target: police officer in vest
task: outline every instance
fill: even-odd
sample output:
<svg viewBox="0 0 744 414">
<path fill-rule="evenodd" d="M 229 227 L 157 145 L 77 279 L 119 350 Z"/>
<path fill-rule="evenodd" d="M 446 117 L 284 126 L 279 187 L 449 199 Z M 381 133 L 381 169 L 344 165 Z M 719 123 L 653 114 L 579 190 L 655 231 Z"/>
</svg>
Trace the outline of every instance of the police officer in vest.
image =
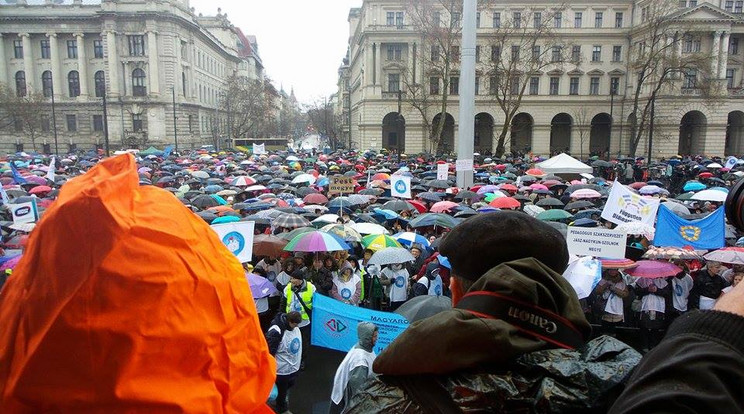
<svg viewBox="0 0 744 414">
<path fill-rule="evenodd" d="M 305 280 L 305 271 L 297 269 L 290 276 L 290 282 L 285 288 L 283 294 L 282 302 L 280 309 L 287 313 L 295 311 L 300 313 L 302 320 L 299 324 L 299 328 L 302 334 L 303 345 L 301 366 L 300 369 L 304 371 L 306 356 L 310 343 L 310 328 L 312 305 L 312 297 L 316 290 L 315 286 L 309 281 Z"/>
<path fill-rule="evenodd" d="M 266 338 L 271 355 L 275 357 L 277 365 L 276 380 L 277 391 L 276 408 L 278 413 L 288 413 L 288 391 L 293 386 L 299 371 L 301 362 L 301 355 L 304 348 L 302 342 L 303 336 L 297 327 L 303 319 L 298 311 L 285 313 L 279 313 L 274 319 L 266 334 Z"/>
</svg>

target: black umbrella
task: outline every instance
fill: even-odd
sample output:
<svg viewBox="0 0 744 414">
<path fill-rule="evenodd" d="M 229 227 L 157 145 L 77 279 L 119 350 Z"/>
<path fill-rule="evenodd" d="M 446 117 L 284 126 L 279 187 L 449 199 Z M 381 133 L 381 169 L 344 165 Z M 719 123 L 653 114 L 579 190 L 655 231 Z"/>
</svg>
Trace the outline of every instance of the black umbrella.
<svg viewBox="0 0 744 414">
<path fill-rule="evenodd" d="M 443 197 L 446 194 L 442 193 L 428 192 L 424 192 L 417 195 L 420 199 L 431 202 L 436 202 L 441 201 Z"/>
<path fill-rule="evenodd" d="M 198 196 L 191 199 L 191 205 L 192 205 L 201 209 L 205 209 L 216 206 L 220 205 L 218 201 L 214 198 L 208 195 L 203 194 Z"/>
<path fill-rule="evenodd" d="M 460 200 L 479 198 L 480 196 L 475 192 L 467 190 L 465 190 L 458 192 L 458 193 L 455 197 L 455 199 Z"/>
<path fill-rule="evenodd" d="M 449 182 L 445 180 L 434 180 L 426 182 L 423 184 L 431 188 L 444 189 L 449 188 L 450 186 Z"/>
<path fill-rule="evenodd" d="M 572 202 L 565 205 L 564 210 L 570 210 L 586 208 L 595 207 L 595 206 L 592 202 L 584 200 L 579 200 L 581 201 Z"/>
<path fill-rule="evenodd" d="M 382 205 L 382 208 L 398 212 L 409 210 L 416 210 L 414 206 L 403 200 L 391 200 Z"/>
<path fill-rule="evenodd" d="M 563 207 L 564 205 L 559 199 L 553 198 L 545 198 L 538 201 L 537 201 L 536 205 L 541 207 L 548 206 Z"/>
</svg>

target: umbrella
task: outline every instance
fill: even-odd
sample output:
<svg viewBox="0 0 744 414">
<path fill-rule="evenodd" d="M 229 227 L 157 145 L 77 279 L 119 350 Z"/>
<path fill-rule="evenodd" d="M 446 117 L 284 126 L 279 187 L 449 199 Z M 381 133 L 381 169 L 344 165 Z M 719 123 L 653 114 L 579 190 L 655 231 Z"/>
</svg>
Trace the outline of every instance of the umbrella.
<svg viewBox="0 0 744 414">
<path fill-rule="evenodd" d="M 462 200 L 477 198 L 480 196 L 476 193 L 472 191 L 466 190 L 459 192 L 458 193 L 455 197 L 455 199 Z"/>
<path fill-rule="evenodd" d="M 681 214 L 686 215 L 690 214 L 690 212 L 688 208 L 684 205 L 680 203 L 676 202 L 665 201 L 667 202 L 662 202 L 661 205 L 664 206 L 676 214 L 679 215 Z"/>
<path fill-rule="evenodd" d="M 318 193 L 312 193 L 314 194 L 309 194 L 304 197 L 303 201 L 308 204 L 324 204 L 328 203 L 328 199 L 325 195 Z"/>
<path fill-rule="evenodd" d="M 338 215 L 334 214 L 325 214 L 313 220 L 312 221 L 313 224 L 320 223 L 330 224 L 334 224 L 337 223 L 340 218 Z"/>
<path fill-rule="evenodd" d="M 744 264 L 744 248 L 738 247 L 726 247 L 721 249 L 714 251 L 704 255 L 704 257 L 706 260 L 732 264 Z"/>
<path fill-rule="evenodd" d="M 626 273 L 634 277 L 653 278 L 660 278 L 674 276 L 682 271 L 681 268 L 669 262 L 652 260 L 643 260 L 636 262 L 636 267 L 625 271 Z"/>
<path fill-rule="evenodd" d="M 424 213 L 412 219 L 408 224 L 413 228 L 425 227 L 432 226 L 437 226 L 447 228 L 453 228 L 458 224 L 458 220 L 448 215 L 440 213 Z"/>
<path fill-rule="evenodd" d="M 536 217 L 540 214 L 547 210 L 539 206 L 529 204 L 524 206 L 523 211 L 532 217 Z"/>
<path fill-rule="evenodd" d="M 449 201 L 441 201 L 436 203 L 430 208 L 431 213 L 432 212 L 437 213 L 442 213 L 449 212 L 454 208 L 459 206 L 459 204 Z"/>
<path fill-rule="evenodd" d="M 228 216 L 224 216 L 218 217 L 213 220 L 212 220 L 211 224 L 218 224 L 231 223 L 240 221 L 240 218 L 236 216 L 226 215 Z"/>
<path fill-rule="evenodd" d="M 306 233 L 317 230 L 313 227 L 300 227 L 302 228 L 297 228 L 289 232 L 281 233 L 276 236 L 279 237 L 283 239 L 288 241 L 293 239 L 294 238 L 298 235 Z"/>
<path fill-rule="evenodd" d="M 191 200 L 190 204 L 201 209 L 204 209 L 220 205 L 219 201 L 212 197 L 208 195 L 202 194 L 195 197 Z"/>
<path fill-rule="evenodd" d="M 257 256 L 279 257 L 283 254 L 283 249 L 288 242 L 282 238 L 272 235 L 261 234 L 254 236 L 253 244 L 253 254 Z"/>
<path fill-rule="evenodd" d="M 297 228 L 301 227 L 310 226 L 311 224 L 307 219 L 299 215 L 290 213 L 285 213 L 280 215 L 275 218 L 272 224 L 276 227 L 293 228 Z"/>
<path fill-rule="evenodd" d="M 388 247 L 378 251 L 373 254 L 368 263 L 380 266 L 390 264 L 410 262 L 414 261 L 415 259 L 408 249 L 401 247 Z"/>
<path fill-rule="evenodd" d="M 316 182 L 316 178 L 314 175 L 310 174 L 301 174 L 293 178 L 291 182 L 294 184 L 298 184 L 302 183 L 313 184 Z"/>
<path fill-rule="evenodd" d="M 564 210 L 577 210 L 585 208 L 595 207 L 593 203 L 589 201 L 585 200 L 579 200 L 581 201 L 577 201 L 569 203 L 565 205 Z"/>
<path fill-rule="evenodd" d="M 520 202 L 514 198 L 510 197 L 504 197 L 495 199 L 488 204 L 493 207 L 502 209 L 517 208 L 521 206 Z"/>
<path fill-rule="evenodd" d="M 645 259 L 652 260 L 701 260 L 704 258 L 700 254 L 693 250 L 688 250 L 683 248 L 673 247 L 662 247 L 650 246 L 646 252 L 641 256 Z"/>
<path fill-rule="evenodd" d="M 558 207 L 562 207 L 565 205 L 559 199 L 550 197 L 551 198 L 545 198 L 537 201 L 536 205 L 542 207 L 552 206 Z"/>
<path fill-rule="evenodd" d="M 246 279 L 247 279 L 254 299 L 265 298 L 274 295 L 278 295 L 278 291 L 273 283 L 266 278 L 262 276 L 252 273 L 246 273 Z"/>
<path fill-rule="evenodd" d="M 369 203 L 373 197 L 372 196 L 357 194 L 352 194 L 348 196 L 348 201 L 353 205 L 363 205 Z"/>
<path fill-rule="evenodd" d="M 531 168 L 533 169 L 529 169 L 524 173 L 527 175 L 540 178 L 546 176 L 546 174 L 545 172 L 541 170 L 536 168 Z"/>
<path fill-rule="evenodd" d="M 686 182 L 682 190 L 686 192 L 691 191 L 698 191 L 706 189 L 706 185 L 697 181 L 693 180 Z"/>
<path fill-rule="evenodd" d="M 387 235 L 381 234 L 371 234 L 362 238 L 362 244 L 365 248 L 373 251 L 377 251 L 387 247 L 402 247 L 400 243 L 392 237 Z"/>
<path fill-rule="evenodd" d="M 625 258 L 621 259 L 610 259 L 600 258 L 601 263 L 603 269 L 628 269 L 636 266 L 636 262 L 630 259 Z"/>
<path fill-rule="evenodd" d="M 354 223 L 350 226 L 358 232 L 363 235 L 376 234 L 389 234 L 389 231 L 382 226 L 378 224 L 370 223 Z"/>
<path fill-rule="evenodd" d="M 419 213 L 423 213 L 427 212 L 427 207 L 419 201 L 413 200 L 409 200 L 408 203 L 412 205 Z"/>
<path fill-rule="evenodd" d="M 199 170 L 197 171 L 195 171 L 191 172 L 192 176 L 196 178 L 205 179 L 209 178 L 209 173 L 205 171 Z"/>
<path fill-rule="evenodd" d="M 570 197 L 576 199 L 581 199 L 600 198 L 601 194 L 597 191 L 592 189 L 579 189 L 575 191 L 573 191 L 570 195 Z"/>
<path fill-rule="evenodd" d="M 727 198 L 728 194 L 722 191 L 710 189 L 708 190 L 704 190 L 694 194 L 690 199 L 692 200 L 709 201 L 721 202 L 725 202 L 726 198 Z"/>
<path fill-rule="evenodd" d="M 414 206 L 407 202 L 403 200 L 391 200 L 382 205 L 383 209 L 391 210 L 397 212 L 409 210 L 417 210 Z"/>
<path fill-rule="evenodd" d="M 251 177 L 247 176 L 241 176 L 232 180 L 231 185 L 240 187 L 244 187 L 251 186 L 255 184 L 256 184 L 256 180 Z"/>
<path fill-rule="evenodd" d="M 568 219 L 573 216 L 565 210 L 555 209 L 551 209 L 553 210 L 548 210 L 538 214 L 536 218 L 540 220 L 549 221 L 556 221 Z"/>
<path fill-rule="evenodd" d="M 34 194 L 39 195 L 53 191 L 52 190 L 52 188 L 48 186 L 43 185 L 39 185 L 29 190 L 28 194 Z"/>
<path fill-rule="evenodd" d="M 445 189 L 450 187 L 449 183 L 445 180 L 433 180 L 426 183 L 424 184 L 430 188 Z"/>
<path fill-rule="evenodd" d="M 417 197 L 422 200 L 436 203 L 437 202 L 441 201 L 445 194 L 443 193 L 428 192 L 425 192 L 418 194 Z"/>
<path fill-rule="evenodd" d="M 646 185 L 638 190 L 641 195 L 652 195 L 667 192 L 666 190 L 658 186 L 654 185 Z"/>
<path fill-rule="evenodd" d="M 330 224 L 321 228 L 321 231 L 327 232 L 335 235 L 348 242 L 362 242 L 362 235 L 352 227 L 347 225 L 335 224 Z"/>
<path fill-rule="evenodd" d="M 452 308 L 452 302 L 450 298 L 446 296 L 423 295 L 412 298 L 399 307 L 395 312 L 396 313 L 405 317 L 409 322 L 413 322 L 430 317 L 444 311 L 448 310 Z"/>
<path fill-rule="evenodd" d="M 284 248 L 285 251 L 318 252 L 340 251 L 349 249 L 349 246 L 344 242 L 338 238 L 328 233 L 320 231 L 312 231 L 295 236 Z"/>
<path fill-rule="evenodd" d="M 616 227 L 616 231 L 624 232 L 631 235 L 641 235 L 645 237 L 651 241 L 654 237 L 655 231 L 655 227 L 636 221 L 624 223 Z"/>
<path fill-rule="evenodd" d="M 427 238 L 419 234 L 411 232 L 402 232 L 394 235 L 393 234 L 393 238 L 403 245 L 410 247 L 415 243 L 429 248 L 430 244 Z"/>
</svg>

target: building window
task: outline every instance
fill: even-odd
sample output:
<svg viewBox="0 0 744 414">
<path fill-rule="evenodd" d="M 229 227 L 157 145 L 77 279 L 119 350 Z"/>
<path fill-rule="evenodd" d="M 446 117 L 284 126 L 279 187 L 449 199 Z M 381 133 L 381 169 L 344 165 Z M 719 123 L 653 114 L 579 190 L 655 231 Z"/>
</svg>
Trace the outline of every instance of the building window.
<svg viewBox="0 0 744 414">
<path fill-rule="evenodd" d="M 142 115 L 140 114 L 132 114 L 132 127 L 134 132 L 141 132 L 143 129 L 143 122 Z"/>
<path fill-rule="evenodd" d="M 51 131 L 51 124 L 50 119 L 48 115 L 41 115 L 40 119 L 41 127 L 41 131 L 45 133 L 47 133 Z"/>
<path fill-rule="evenodd" d="M 40 42 L 41 56 L 42 59 L 49 59 L 51 58 L 50 47 L 50 41 L 48 40 L 41 40 Z"/>
<path fill-rule="evenodd" d="M 591 77 L 590 79 L 590 83 L 589 94 L 592 95 L 598 95 L 599 93 L 600 78 L 598 77 Z"/>
<path fill-rule="evenodd" d="M 144 50 L 145 46 L 144 35 L 128 35 L 129 55 L 132 56 L 144 56 L 145 52 Z"/>
<path fill-rule="evenodd" d="M 729 0 L 725 1 L 725 10 L 728 12 L 733 12 L 733 8 L 734 2 L 733 0 Z"/>
<path fill-rule="evenodd" d="M 184 96 L 187 96 L 186 92 L 187 88 L 187 80 L 185 72 L 182 72 L 182 92 Z"/>
<path fill-rule="evenodd" d="M 14 57 L 17 59 L 21 59 L 24 57 L 22 40 L 15 40 L 13 41 L 14 47 Z"/>
<path fill-rule="evenodd" d="M 595 45 L 593 46 L 592 55 L 592 62 L 600 62 L 601 60 L 601 46 L 599 45 Z"/>
<path fill-rule="evenodd" d="M 521 86 L 520 77 L 518 76 L 514 76 L 511 78 L 510 87 L 510 93 L 513 95 L 518 95 L 520 92 Z"/>
<path fill-rule="evenodd" d="M 489 77 L 489 94 L 494 95 L 498 93 L 498 89 L 499 79 L 497 76 L 493 76 Z"/>
<path fill-rule="evenodd" d="M 579 45 L 573 45 L 572 47 L 571 60 L 572 62 L 576 63 L 580 62 L 581 58 L 581 46 Z"/>
<path fill-rule="evenodd" d="M 529 91 L 529 95 L 538 95 L 539 91 L 539 77 L 532 77 L 530 78 Z"/>
<path fill-rule="evenodd" d="M 451 78 L 450 76 L 449 89 L 449 94 L 452 95 L 459 95 L 459 77 L 453 76 Z"/>
<path fill-rule="evenodd" d="M 439 95 L 440 93 L 440 85 L 439 78 L 437 77 L 430 77 L 429 84 L 430 88 L 429 93 L 430 91 L 430 95 Z"/>
<path fill-rule="evenodd" d="M 93 115 L 92 119 L 93 131 L 96 132 L 102 132 L 104 128 L 103 127 L 103 116 L 101 115 Z"/>
<path fill-rule="evenodd" d="M 690 89 L 696 88 L 697 82 L 697 70 L 693 69 L 689 69 L 685 71 L 685 72 L 683 88 Z"/>
<path fill-rule="evenodd" d="M 560 46 L 554 46 L 552 47 L 551 60 L 553 62 L 558 62 L 562 61 L 562 47 Z"/>
<path fill-rule="evenodd" d="M 616 45 L 617 46 L 613 46 L 612 61 L 615 62 L 620 62 L 622 59 L 622 46 Z"/>
<path fill-rule="evenodd" d="M 541 12 L 534 12 L 533 15 L 533 27 L 536 28 L 537 28 L 541 27 L 542 23 L 542 17 Z"/>
<path fill-rule="evenodd" d="M 481 56 L 481 46 L 479 45 L 477 45 L 475 51 L 475 60 L 476 62 L 480 62 Z"/>
<path fill-rule="evenodd" d="M 395 45 L 388 45 L 387 48 L 387 60 L 392 61 L 401 61 L 402 59 L 402 46 L 397 44 Z"/>
<path fill-rule="evenodd" d="M 386 25 L 389 26 L 394 26 L 395 24 L 395 13 L 393 12 L 387 12 L 386 15 Z"/>
<path fill-rule="evenodd" d="M 459 46 L 451 46 L 450 55 L 449 57 L 451 61 L 458 62 L 460 59 L 460 50 Z"/>
<path fill-rule="evenodd" d="M 78 55 L 77 42 L 76 40 L 68 40 L 66 41 L 67 47 L 67 55 L 69 59 L 77 59 Z"/>
<path fill-rule="evenodd" d="M 561 28 L 562 26 L 562 12 L 556 12 L 554 16 L 554 28 Z"/>
<path fill-rule="evenodd" d="M 521 28 L 522 19 L 522 15 L 521 12 L 513 12 L 513 27 L 516 28 Z"/>
<path fill-rule="evenodd" d="M 533 61 L 538 62 L 540 59 L 541 51 L 541 47 L 538 45 L 536 45 L 532 47 L 532 59 Z"/>
<path fill-rule="evenodd" d="M 729 50 L 729 54 L 734 55 L 738 55 L 739 49 L 739 38 L 735 37 L 730 38 Z"/>
<path fill-rule="evenodd" d="M 53 82 L 52 75 L 51 71 L 47 70 L 42 73 L 42 92 L 44 97 L 51 97 L 53 92 Z"/>
<path fill-rule="evenodd" d="M 145 83 L 146 79 L 145 71 L 140 68 L 135 68 L 132 73 L 132 80 L 133 96 L 146 96 L 147 92 L 146 91 L 146 87 Z"/>
<path fill-rule="evenodd" d="M 452 12 L 451 17 L 451 27 L 454 28 L 459 28 L 461 25 L 461 14 L 458 12 Z"/>
<path fill-rule="evenodd" d="M 193 133 L 194 131 L 193 127 L 194 115 L 188 115 L 188 128 L 190 133 Z"/>
<path fill-rule="evenodd" d="M 511 58 L 512 62 L 515 62 L 519 60 L 520 54 L 520 46 L 518 45 L 512 45 L 511 50 Z"/>
<path fill-rule="evenodd" d="M 68 87 L 69 97 L 76 97 L 80 95 L 80 84 L 79 73 L 73 70 L 68 73 Z"/>
<path fill-rule="evenodd" d="M 26 84 L 25 71 L 18 71 L 15 75 L 16 97 L 24 97 L 27 93 Z"/>
<path fill-rule="evenodd" d="M 574 28 L 580 28 L 582 27 L 582 23 L 583 13 L 581 12 L 575 12 L 574 24 Z"/>
<path fill-rule="evenodd" d="M 103 43 L 101 39 L 97 39 L 93 41 L 94 54 L 94 58 L 100 59 L 104 58 Z"/>
<path fill-rule="evenodd" d="M 578 95 L 579 93 L 579 77 L 571 77 L 570 79 L 569 92 L 570 95 Z"/>
<path fill-rule="evenodd" d="M 700 52 L 701 48 L 701 39 L 698 37 L 694 37 L 691 35 L 685 35 L 684 42 L 684 53 L 696 53 Z"/>
<path fill-rule="evenodd" d="M 475 90 L 474 94 L 477 95 L 479 95 L 480 77 L 476 76 L 475 79 Z"/>
<path fill-rule="evenodd" d="M 476 28 L 480 28 L 481 26 L 481 12 L 477 12 L 476 15 Z"/>
<path fill-rule="evenodd" d="M 440 49 L 438 45 L 433 45 L 431 46 L 431 50 L 430 57 L 432 62 L 438 62 L 440 57 Z"/>
<path fill-rule="evenodd" d="M 434 11 L 432 14 L 432 26 L 435 27 L 441 27 L 441 12 L 439 11 Z"/>
<path fill-rule="evenodd" d="M 618 77 L 611 77 L 610 82 L 610 94 L 613 95 L 617 95 L 619 90 L 619 86 L 620 78 Z"/>
<path fill-rule="evenodd" d="M 735 6 L 734 13 L 737 14 L 742 14 L 744 7 L 744 1 L 736 1 Z"/>
<path fill-rule="evenodd" d="M 96 71 L 94 75 L 95 92 L 95 96 L 101 98 L 104 96 L 106 87 L 105 82 L 105 75 L 103 71 Z"/>
<path fill-rule="evenodd" d="M 66 115 L 66 123 L 68 132 L 76 132 L 77 130 L 77 124 L 76 115 L 75 115 L 70 114 Z"/>
<path fill-rule="evenodd" d="M 559 82 L 560 78 L 558 77 L 550 77 L 549 92 L 550 95 L 558 95 L 559 93 Z"/>
<path fill-rule="evenodd" d="M 14 117 L 13 119 L 14 127 L 14 131 L 17 132 L 22 132 L 24 128 L 24 123 L 22 118 L 18 117 Z"/>
<path fill-rule="evenodd" d="M 395 15 L 395 21 L 396 25 L 398 28 L 402 28 L 404 25 L 404 13 L 402 12 L 396 12 Z"/>
<path fill-rule="evenodd" d="M 491 60 L 492 62 L 496 62 L 500 61 L 501 53 L 500 46 L 495 46 L 495 45 L 491 47 Z"/>
<path fill-rule="evenodd" d="M 623 26 L 623 20 L 624 16 L 623 12 L 616 12 L 615 15 L 615 28 L 622 28 Z"/>
<path fill-rule="evenodd" d="M 727 87 L 730 89 L 735 87 L 735 80 L 734 82 L 735 76 L 735 69 L 727 69 L 726 72 Z"/>
<path fill-rule="evenodd" d="M 602 28 L 603 24 L 603 12 L 595 12 L 595 28 Z"/>
<path fill-rule="evenodd" d="M 499 12 L 494 12 L 493 15 L 492 20 L 492 24 L 493 28 L 500 28 L 501 26 L 501 13 Z"/>
<path fill-rule="evenodd" d="M 391 92 L 398 92 L 400 89 L 400 75 L 398 74 L 388 74 L 388 91 Z"/>
</svg>

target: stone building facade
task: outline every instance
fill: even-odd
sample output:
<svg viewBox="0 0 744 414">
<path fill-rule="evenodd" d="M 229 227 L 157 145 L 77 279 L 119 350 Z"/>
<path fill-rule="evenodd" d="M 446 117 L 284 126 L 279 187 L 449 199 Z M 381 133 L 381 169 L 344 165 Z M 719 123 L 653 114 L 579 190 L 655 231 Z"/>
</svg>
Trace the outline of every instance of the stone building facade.
<svg viewBox="0 0 744 414">
<path fill-rule="evenodd" d="M 258 79 L 265 75 L 254 37 L 252 42 L 220 12 L 215 16 L 198 15 L 186 0 L 103 0 L 99 2 L 76 0 L 20 0 L 0 2 L 0 82 L 18 91 L 22 88 L 42 92 L 50 104 L 50 112 L 42 114 L 42 136 L 37 139 L 37 151 L 53 152 L 55 123 L 59 152 L 103 147 L 103 96 L 107 101 L 107 123 L 111 149 L 174 145 L 177 136 L 179 148 L 194 148 L 226 137 L 227 115 L 220 104 L 223 98 L 226 79 L 235 74 Z M 0 132 L 0 152 L 33 149 L 23 133 L 7 128 Z M 51 119 L 52 93 L 55 104 L 56 120 Z"/>
<path fill-rule="evenodd" d="M 647 16 L 649 5 L 658 0 L 577 0 L 565 3 L 560 12 L 552 14 L 551 33 L 561 38 L 571 49 L 571 58 L 560 64 L 529 74 L 530 82 L 514 120 L 508 127 L 506 150 L 547 154 L 566 151 L 578 156 L 599 155 L 605 157 L 630 154 L 630 139 L 634 135 L 633 98 L 639 72 L 632 63 L 648 30 Z M 677 154 L 744 155 L 744 95 L 742 87 L 744 72 L 744 2 L 725 0 L 693 1 L 675 1 L 671 16 L 680 29 L 665 39 L 679 56 L 697 52 L 711 56 L 706 78 L 717 92 L 713 98 L 698 87 L 702 73 L 675 73 L 655 101 L 655 123 L 651 153 L 653 158 Z M 387 148 L 409 153 L 433 150 L 422 116 L 408 101 L 400 77 L 415 72 L 426 82 L 430 75 L 420 53 L 429 53 L 420 28 L 413 24 L 407 2 L 399 0 L 365 0 L 360 8 L 351 9 L 348 19 L 350 28 L 348 52 L 340 69 L 336 107 L 343 122 L 346 143 L 357 148 Z M 488 86 L 491 75 L 486 64 L 490 42 L 502 21 L 521 14 L 544 15 L 556 8 L 556 2 L 522 1 L 508 0 L 479 9 L 477 21 L 477 43 L 481 57 L 476 51 L 475 146 L 477 153 L 493 152 L 505 118 Z M 447 121 L 444 132 L 445 150 L 454 150 L 457 144 L 458 97 L 456 91 L 447 101 Z M 648 134 L 643 134 L 635 154 L 639 156 L 648 154 Z M 642 105 L 651 96 L 652 90 L 648 87 L 642 89 Z"/>
</svg>

